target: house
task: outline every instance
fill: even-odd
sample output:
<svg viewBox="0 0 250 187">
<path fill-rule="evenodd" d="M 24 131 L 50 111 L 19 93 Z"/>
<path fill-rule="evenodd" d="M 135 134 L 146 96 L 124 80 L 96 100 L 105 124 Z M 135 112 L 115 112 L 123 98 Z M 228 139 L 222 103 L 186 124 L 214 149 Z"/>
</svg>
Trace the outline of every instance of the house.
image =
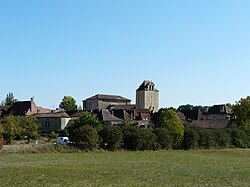
<svg viewBox="0 0 250 187">
<path fill-rule="evenodd" d="M 198 109 L 193 109 L 191 110 L 180 110 L 181 113 L 185 115 L 183 116 L 185 116 L 187 121 L 197 120 L 201 120 L 203 116 L 202 117 L 202 112 Z"/>
<path fill-rule="evenodd" d="M 41 130 L 44 131 L 59 131 L 64 130 L 69 123 L 71 119 L 71 118 L 66 112 L 60 111 L 62 112 L 55 112 L 39 114 L 32 115 L 37 118 L 39 123 L 41 124 Z"/>
<path fill-rule="evenodd" d="M 19 101 L 15 102 L 12 106 L 9 107 L 6 113 L 6 114 L 10 114 L 22 116 L 29 116 L 40 113 L 47 113 L 51 111 L 51 110 L 40 107 L 37 107 L 34 101 L 32 100 L 28 101 Z"/>
<path fill-rule="evenodd" d="M 215 105 L 209 108 L 207 112 L 204 112 L 201 116 L 201 113 L 197 110 L 181 110 L 181 112 L 185 115 L 186 119 L 190 126 L 196 126 L 204 128 L 224 128 L 228 126 L 229 122 L 230 114 L 232 113 L 231 109 L 224 104 L 220 104 L 222 105 Z"/>
<path fill-rule="evenodd" d="M 90 97 L 83 101 L 83 109 L 88 111 L 92 111 L 96 109 L 102 110 L 100 109 L 106 109 L 108 106 L 113 105 L 130 105 L 131 101 L 130 99 L 125 98 L 121 96 L 115 95 L 111 95 L 97 94 L 97 95 Z"/>
<path fill-rule="evenodd" d="M 229 119 L 232 112 L 230 108 L 224 104 L 220 104 L 222 105 L 215 105 L 209 108 L 207 113 L 204 113 L 203 115 L 203 119 L 206 120 L 224 120 Z"/>
</svg>

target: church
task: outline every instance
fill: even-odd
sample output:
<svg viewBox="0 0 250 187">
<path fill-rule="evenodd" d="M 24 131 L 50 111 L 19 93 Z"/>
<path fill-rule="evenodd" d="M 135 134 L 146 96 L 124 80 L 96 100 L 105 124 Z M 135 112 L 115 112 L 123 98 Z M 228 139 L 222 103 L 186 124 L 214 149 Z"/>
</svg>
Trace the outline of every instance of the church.
<svg viewBox="0 0 250 187">
<path fill-rule="evenodd" d="M 157 90 L 153 82 L 145 79 L 136 91 L 136 104 L 131 104 L 131 100 L 122 96 L 114 95 L 98 94 L 89 98 L 85 99 L 83 102 L 83 109 L 89 111 L 91 111 L 105 109 L 111 108 L 115 106 L 117 107 L 124 108 L 145 109 L 149 109 L 151 113 L 152 112 L 158 112 L 159 108 L 159 90 Z"/>
</svg>

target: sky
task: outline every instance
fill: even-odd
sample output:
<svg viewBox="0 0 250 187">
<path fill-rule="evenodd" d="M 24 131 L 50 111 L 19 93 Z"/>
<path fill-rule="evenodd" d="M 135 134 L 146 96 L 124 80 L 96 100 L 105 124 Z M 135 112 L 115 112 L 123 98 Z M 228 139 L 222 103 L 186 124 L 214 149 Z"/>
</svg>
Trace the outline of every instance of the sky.
<svg viewBox="0 0 250 187">
<path fill-rule="evenodd" d="M 33 95 L 36 105 L 56 109 L 64 96 L 71 96 L 76 99 L 78 106 L 84 99 L 97 94 L 110 94 L 119 95 L 131 99 L 134 104 L 136 90 L 144 80 L 152 80 L 159 91 L 160 99 L 160 107 L 177 107 L 184 104 L 203 105 L 209 106 L 214 104 L 231 103 L 250 95 L 250 12 L 250 0 L 126 0 L 122 1 L 112 0 L 42 0 L 38 1 L 30 0 L 0 0 L 0 101 L 4 100 L 9 92 L 13 93 L 17 100 L 29 100 Z"/>
</svg>

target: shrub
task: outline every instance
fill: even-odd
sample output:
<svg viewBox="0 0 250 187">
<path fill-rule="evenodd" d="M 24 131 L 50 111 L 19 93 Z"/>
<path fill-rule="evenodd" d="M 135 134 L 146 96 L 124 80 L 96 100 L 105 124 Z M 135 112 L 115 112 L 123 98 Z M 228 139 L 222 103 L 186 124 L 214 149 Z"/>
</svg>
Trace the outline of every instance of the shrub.
<svg viewBox="0 0 250 187">
<path fill-rule="evenodd" d="M 246 148 L 250 147 L 250 140 L 249 136 L 250 137 L 249 133 L 248 133 L 245 131 L 241 129 L 237 128 L 231 128 L 227 129 L 227 130 L 230 135 L 231 139 L 231 144 L 233 147 Z"/>
<path fill-rule="evenodd" d="M 103 123 L 98 120 L 97 117 L 92 114 L 93 113 L 87 112 L 83 112 L 78 120 L 74 123 L 68 126 L 66 130 L 69 134 L 72 134 L 73 131 L 78 128 L 82 126 L 87 126 L 87 125 L 95 128 L 99 130 L 102 128 L 103 128 Z"/>
<path fill-rule="evenodd" d="M 121 128 L 118 126 L 109 125 L 105 127 L 99 131 L 99 135 L 102 140 L 102 146 L 105 147 L 106 147 L 111 150 L 114 150 L 120 147 L 120 145 L 123 139 L 123 134 Z"/>
<path fill-rule="evenodd" d="M 99 144 L 99 137 L 96 129 L 88 125 L 84 126 L 82 126 L 74 130 L 73 131 L 70 135 L 70 140 L 72 141 L 78 146 L 83 149 L 89 149 L 89 150 L 97 148 Z"/>
<path fill-rule="evenodd" d="M 157 148 L 164 149 L 172 149 L 173 143 L 173 137 L 170 132 L 170 131 L 165 128 L 156 128 L 158 129 L 154 129 L 153 132 L 156 136 L 156 138 Z"/>
<path fill-rule="evenodd" d="M 211 129 L 199 129 L 198 134 L 199 132 L 199 147 L 202 149 L 208 149 L 216 147 L 216 137 L 214 131 Z"/>
<path fill-rule="evenodd" d="M 192 127 L 186 127 L 185 130 L 184 135 L 183 148 L 186 149 L 195 149 L 199 148 L 199 142 L 200 136 L 198 132 L 197 132 L 199 127 L 195 127 L 196 126 Z"/>
<path fill-rule="evenodd" d="M 57 138 L 57 134 L 53 131 L 52 131 L 49 136 L 50 139 L 56 139 Z"/>
<path fill-rule="evenodd" d="M 124 141 L 124 145 L 126 149 L 133 150 L 147 150 L 154 149 L 156 144 L 156 138 L 151 129 L 144 129 L 137 127 L 127 127 L 129 128 L 125 129 Z"/>
<path fill-rule="evenodd" d="M 0 150 L 2 150 L 3 146 L 3 137 L 0 133 Z"/>
<path fill-rule="evenodd" d="M 225 148 L 229 147 L 230 143 L 230 135 L 227 133 L 225 129 L 216 129 L 214 130 L 216 143 L 218 148 Z"/>
</svg>

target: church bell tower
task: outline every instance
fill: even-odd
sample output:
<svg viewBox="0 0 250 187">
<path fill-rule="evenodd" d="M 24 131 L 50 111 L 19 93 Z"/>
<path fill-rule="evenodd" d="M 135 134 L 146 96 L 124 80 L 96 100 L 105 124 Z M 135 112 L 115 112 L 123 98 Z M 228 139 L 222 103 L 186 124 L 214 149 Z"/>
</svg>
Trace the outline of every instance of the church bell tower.
<svg viewBox="0 0 250 187">
<path fill-rule="evenodd" d="M 159 92 L 155 87 L 154 83 L 152 81 L 146 80 L 139 86 L 139 87 L 136 91 L 136 109 L 149 109 L 153 112 L 158 112 L 159 106 Z"/>
</svg>

